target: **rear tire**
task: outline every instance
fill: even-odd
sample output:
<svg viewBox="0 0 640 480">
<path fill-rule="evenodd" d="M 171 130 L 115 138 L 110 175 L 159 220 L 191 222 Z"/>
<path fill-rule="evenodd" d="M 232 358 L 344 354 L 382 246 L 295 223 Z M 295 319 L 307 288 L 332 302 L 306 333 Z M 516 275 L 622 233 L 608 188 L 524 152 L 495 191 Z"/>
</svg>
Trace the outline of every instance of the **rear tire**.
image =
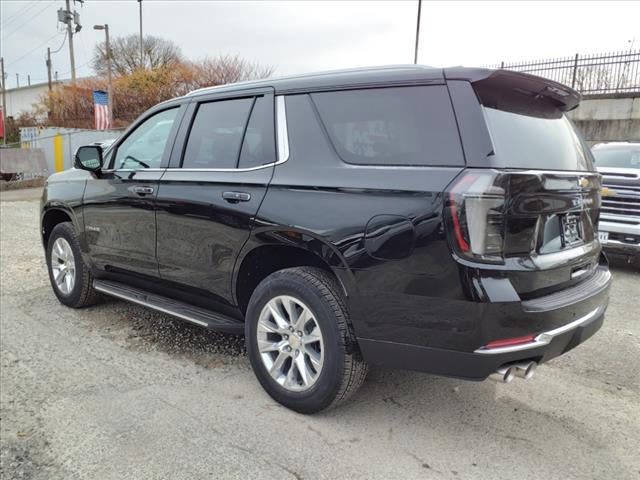
<svg viewBox="0 0 640 480">
<path fill-rule="evenodd" d="M 89 269 L 83 261 L 75 229 L 71 222 L 64 222 L 55 226 L 49 238 L 46 251 L 46 259 L 50 281 L 54 292 L 60 302 L 72 308 L 80 308 L 96 303 L 99 295 L 93 288 L 93 277 Z"/>
<path fill-rule="evenodd" d="M 251 297 L 247 311 L 245 328 L 248 354 L 255 374 L 265 390 L 274 400 L 295 411 L 308 414 L 332 407 L 349 398 L 363 384 L 367 371 L 367 365 L 362 361 L 350 323 L 345 301 L 335 280 L 324 270 L 308 267 L 298 267 L 278 271 L 270 275 L 259 284 Z"/>
</svg>

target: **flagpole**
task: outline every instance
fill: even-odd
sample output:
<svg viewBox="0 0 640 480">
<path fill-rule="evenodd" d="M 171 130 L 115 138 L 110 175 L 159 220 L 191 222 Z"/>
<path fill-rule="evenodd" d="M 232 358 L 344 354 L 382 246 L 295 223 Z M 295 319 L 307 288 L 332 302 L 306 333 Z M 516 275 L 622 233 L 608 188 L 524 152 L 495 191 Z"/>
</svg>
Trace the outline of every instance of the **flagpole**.
<svg viewBox="0 0 640 480">
<path fill-rule="evenodd" d="M 113 113 L 112 86 L 112 77 L 111 56 L 111 52 L 109 34 L 109 27 L 107 23 L 103 25 L 94 25 L 94 30 L 105 30 L 106 39 L 105 44 L 107 63 L 108 87 L 107 93 L 108 107 L 108 120 L 109 128 L 113 128 L 113 120 L 114 122 Z"/>
<path fill-rule="evenodd" d="M 106 44 L 107 57 L 108 75 L 108 118 L 109 128 L 113 128 L 113 110 L 112 87 L 112 81 L 111 58 L 111 53 L 109 37 L 109 28 L 108 24 L 105 24 Z"/>
</svg>

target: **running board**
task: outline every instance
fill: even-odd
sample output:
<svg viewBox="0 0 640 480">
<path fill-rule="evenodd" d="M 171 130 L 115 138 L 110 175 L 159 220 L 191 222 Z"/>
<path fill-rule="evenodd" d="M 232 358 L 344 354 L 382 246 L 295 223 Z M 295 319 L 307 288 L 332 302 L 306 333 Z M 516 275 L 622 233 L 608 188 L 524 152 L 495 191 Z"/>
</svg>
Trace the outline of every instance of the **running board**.
<svg viewBox="0 0 640 480">
<path fill-rule="evenodd" d="M 167 297 L 147 292 L 143 290 L 116 282 L 96 279 L 93 284 L 96 291 L 153 309 L 170 315 L 186 321 L 209 329 L 234 333 L 242 333 L 244 329 L 244 323 L 226 315 L 190 305 Z"/>
</svg>

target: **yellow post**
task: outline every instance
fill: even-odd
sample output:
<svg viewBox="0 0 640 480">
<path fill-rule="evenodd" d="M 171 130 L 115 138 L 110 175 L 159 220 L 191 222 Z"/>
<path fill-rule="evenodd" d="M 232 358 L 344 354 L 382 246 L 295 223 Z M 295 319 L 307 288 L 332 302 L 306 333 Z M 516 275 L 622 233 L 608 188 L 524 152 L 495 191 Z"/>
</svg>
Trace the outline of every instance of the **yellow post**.
<svg viewBox="0 0 640 480">
<path fill-rule="evenodd" d="M 63 151 L 63 140 L 62 135 L 58 134 L 53 138 L 54 156 L 54 161 L 55 171 L 59 172 L 64 170 Z"/>
</svg>

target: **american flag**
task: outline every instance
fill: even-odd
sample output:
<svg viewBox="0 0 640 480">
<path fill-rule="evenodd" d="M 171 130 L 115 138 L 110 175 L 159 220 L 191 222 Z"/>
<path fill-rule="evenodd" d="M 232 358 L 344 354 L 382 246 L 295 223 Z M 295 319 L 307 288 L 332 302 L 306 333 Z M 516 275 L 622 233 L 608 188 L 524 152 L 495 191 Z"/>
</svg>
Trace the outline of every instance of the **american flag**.
<svg viewBox="0 0 640 480">
<path fill-rule="evenodd" d="M 109 116 L 108 107 L 108 97 L 107 92 L 100 90 L 94 90 L 93 93 L 94 108 L 95 128 L 97 130 L 105 130 L 111 127 Z"/>
</svg>

